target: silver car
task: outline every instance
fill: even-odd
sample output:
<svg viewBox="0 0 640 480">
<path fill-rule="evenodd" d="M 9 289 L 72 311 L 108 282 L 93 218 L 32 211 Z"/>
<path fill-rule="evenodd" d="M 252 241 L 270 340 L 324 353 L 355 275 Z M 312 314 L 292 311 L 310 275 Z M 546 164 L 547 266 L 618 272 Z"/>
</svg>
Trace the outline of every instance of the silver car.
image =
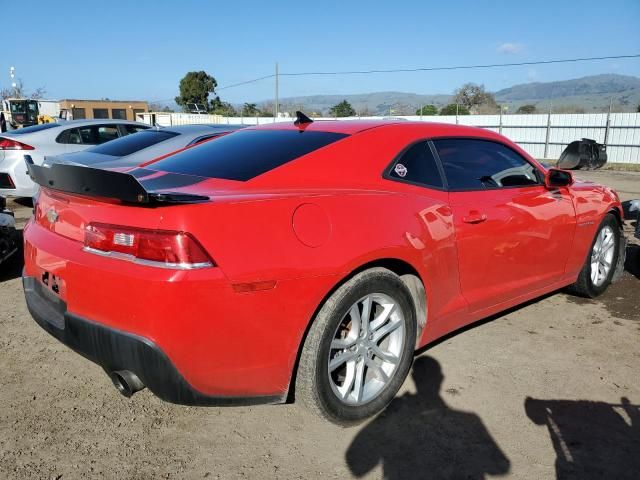
<svg viewBox="0 0 640 480">
<path fill-rule="evenodd" d="M 46 157 L 54 156 L 86 149 L 149 128 L 149 125 L 136 122 L 121 120 L 80 120 L 60 123 L 50 123 L 32 126 L 0 134 L 0 195 L 18 197 L 29 197 L 35 194 L 37 187 L 27 174 L 23 155 L 29 154 L 36 165 L 42 165 Z"/>
<path fill-rule="evenodd" d="M 211 139 L 224 134 L 243 128 L 243 125 L 230 125 L 196 124 L 158 128 L 151 128 L 129 136 L 115 140 L 106 144 L 93 147 L 83 151 L 48 158 L 44 165 L 56 163 L 83 165 L 98 168 L 121 168 L 132 167 L 170 153 Z"/>
</svg>

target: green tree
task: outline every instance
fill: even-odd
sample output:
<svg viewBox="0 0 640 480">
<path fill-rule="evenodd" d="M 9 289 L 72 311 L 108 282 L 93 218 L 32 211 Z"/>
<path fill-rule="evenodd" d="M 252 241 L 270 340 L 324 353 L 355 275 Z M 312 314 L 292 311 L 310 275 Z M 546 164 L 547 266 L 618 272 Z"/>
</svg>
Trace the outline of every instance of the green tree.
<svg viewBox="0 0 640 480">
<path fill-rule="evenodd" d="M 469 115 L 470 113 L 469 109 L 465 105 L 448 104 L 440 110 L 440 115 L 456 115 L 456 111 L 458 115 Z"/>
<path fill-rule="evenodd" d="M 416 115 L 436 115 L 438 114 L 438 110 L 436 106 L 431 104 L 429 104 L 420 108 L 416 111 Z"/>
<path fill-rule="evenodd" d="M 193 103 L 206 105 L 210 104 L 208 99 L 210 93 L 215 93 L 215 89 L 217 85 L 215 78 L 209 75 L 204 71 L 192 72 L 187 73 L 181 80 L 179 86 L 180 95 L 175 98 L 175 102 L 182 107 L 186 112 L 187 108 L 187 104 Z"/>
<path fill-rule="evenodd" d="M 527 104 L 519 107 L 516 112 L 518 114 L 532 114 L 536 112 L 536 106 L 532 104 Z"/>
<path fill-rule="evenodd" d="M 224 116 L 238 116 L 238 112 L 233 106 L 233 105 L 228 102 L 224 102 L 216 95 L 212 101 L 211 99 L 210 106 L 210 113 L 216 114 Z"/>
<path fill-rule="evenodd" d="M 640 113 L 640 104 L 638 104 L 637 108 L 637 112 Z"/>
<path fill-rule="evenodd" d="M 259 114 L 259 110 L 256 104 L 254 103 L 245 103 L 243 106 L 242 111 L 241 111 L 243 116 L 256 116 Z"/>
<path fill-rule="evenodd" d="M 338 117 L 347 117 L 356 115 L 356 111 L 349 102 L 348 103 L 346 99 L 341 102 L 331 107 L 329 111 L 331 116 Z"/>
<path fill-rule="evenodd" d="M 470 111 L 474 110 L 481 106 L 487 107 L 491 109 L 499 109 L 493 95 L 485 90 L 485 86 L 472 83 L 466 83 L 454 93 L 455 102 L 466 107 Z"/>
</svg>

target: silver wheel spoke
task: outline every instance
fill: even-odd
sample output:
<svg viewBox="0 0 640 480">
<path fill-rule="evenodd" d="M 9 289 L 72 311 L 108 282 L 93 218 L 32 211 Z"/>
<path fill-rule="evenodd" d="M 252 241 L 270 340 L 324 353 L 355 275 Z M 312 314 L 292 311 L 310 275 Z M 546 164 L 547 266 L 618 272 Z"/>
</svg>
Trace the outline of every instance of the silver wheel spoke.
<svg viewBox="0 0 640 480">
<path fill-rule="evenodd" d="M 386 374 L 380 365 L 376 363 L 373 359 L 367 359 L 366 362 L 367 367 L 371 369 L 380 380 L 386 383 L 389 379 L 388 375 Z"/>
<path fill-rule="evenodd" d="M 374 354 L 375 355 L 380 358 L 384 361 L 389 363 L 396 364 L 399 360 L 399 358 L 392 354 L 388 352 L 383 351 L 380 347 L 376 345 L 377 346 L 371 346 L 371 349 Z"/>
<path fill-rule="evenodd" d="M 373 340 L 373 343 L 377 343 L 387 335 L 395 330 L 401 326 L 402 322 L 398 321 L 394 321 L 392 320 L 382 327 L 375 332 Z"/>
<path fill-rule="evenodd" d="M 329 364 L 329 372 L 333 372 L 337 368 L 344 364 L 345 362 L 352 361 L 358 356 L 357 352 L 346 351 L 340 354 L 332 359 Z"/>
<path fill-rule="evenodd" d="M 353 388 L 353 394 L 355 402 L 360 402 L 362 399 L 362 393 L 363 395 L 365 377 L 364 372 L 365 364 L 362 359 L 356 362 L 356 370 L 354 383 Z"/>
<path fill-rule="evenodd" d="M 383 305 L 383 311 L 371 322 L 370 327 L 371 331 L 377 330 L 380 326 L 384 324 L 386 320 L 387 320 L 394 310 L 396 306 L 395 304 L 390 304 L 386 305 Z"/>
<path fill-rule="evenodd" d="M 334 339 L 331 344 L 331 348 L 334 349 L 346 349 L 355 344 L 357 339 L 358 338 L 352 338 L 350 334 L 346 337 L 341 339 Z"/>
<path fill-rule="evenodd" d="M 363 306 L 361 319 L 362 323 L 361 330 L 363 335 L 367 335 L 369 331 L 370 326 L 369 321 L 371 310 L 372 300 L 370 296 L 367 296 L 362 303 Z"/>
</svg>

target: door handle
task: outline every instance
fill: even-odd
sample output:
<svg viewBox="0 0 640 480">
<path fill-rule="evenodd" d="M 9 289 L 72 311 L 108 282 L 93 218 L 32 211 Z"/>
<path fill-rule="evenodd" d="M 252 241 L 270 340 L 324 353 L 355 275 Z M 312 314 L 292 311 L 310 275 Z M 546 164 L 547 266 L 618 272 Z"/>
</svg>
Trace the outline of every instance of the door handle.
<svg viewBox="0 0 640 480">
<path fill-rule="evenodd" d="M 463 222 L 473 224 L 475 224 L 483 222 L 488 219 L 486 214 L 481 214 L 478 212 L 472 211 L 466 216 L 462 218 Z"/>
</svg>

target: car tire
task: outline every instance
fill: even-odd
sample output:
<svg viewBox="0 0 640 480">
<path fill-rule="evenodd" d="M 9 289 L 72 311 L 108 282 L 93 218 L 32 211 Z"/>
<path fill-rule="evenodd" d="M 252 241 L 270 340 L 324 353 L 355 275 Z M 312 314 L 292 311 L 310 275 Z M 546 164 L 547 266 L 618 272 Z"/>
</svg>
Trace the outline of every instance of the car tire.
<svg viewBox="0 0 640 480">
<path fill-rule="evenodd" d="M 576 282 L 568 288 L 569 292 L 582 297 L 594 298 L 602 294 L 610 284 L 614 275 L 620 253 L 620 239 L 621 231 L 617 218 L 612 214 L 606 214 L 597 231 L 582 269 Z M 608 270 L 602 269 L 609 263 Z"/>
<path fill-rule="evenodd" d="M 314 319 L 302 348 L 296 381 L 296 399 L 318 415 L 336 424 L 345 426 L 357 423 L 380 412 L 394 397 L 404 381 L 412 364 L 416 341 L 416 313 L 410 291 L 399 276 L 384 268 L 373 268 L 357 274 L 336 289 L 322 305 Z"/>
</svg>

